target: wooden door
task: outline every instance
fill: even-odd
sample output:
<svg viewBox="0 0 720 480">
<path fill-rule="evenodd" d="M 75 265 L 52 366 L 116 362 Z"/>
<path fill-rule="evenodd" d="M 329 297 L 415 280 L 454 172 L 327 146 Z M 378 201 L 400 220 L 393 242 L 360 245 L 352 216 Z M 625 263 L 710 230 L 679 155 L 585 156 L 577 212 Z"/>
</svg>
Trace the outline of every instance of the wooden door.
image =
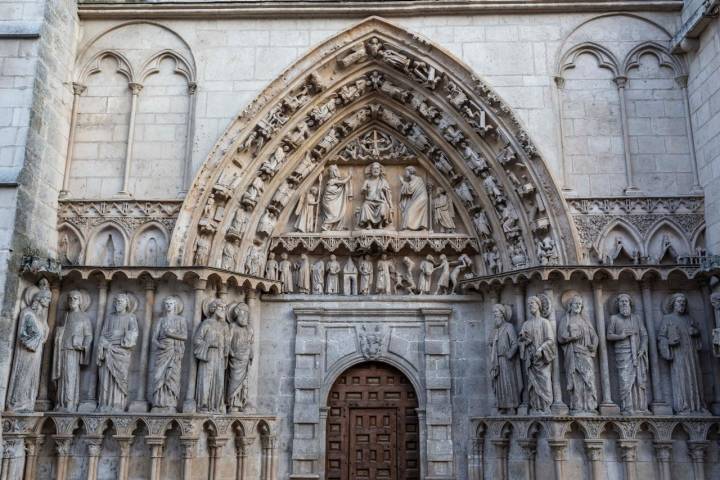
<svg viewBox="0 0 720 480">
<path fill-rule="evenodd" d="M 417 400 L 413 387 L 405 376 L 396 368 L 377 362 L 369 362 L 350 368 L 337 379 L 330 393 L 326 437 L 326 480 L 418 480 L 420 475 L 419 436 L 417 413 Z"/>
</svg>

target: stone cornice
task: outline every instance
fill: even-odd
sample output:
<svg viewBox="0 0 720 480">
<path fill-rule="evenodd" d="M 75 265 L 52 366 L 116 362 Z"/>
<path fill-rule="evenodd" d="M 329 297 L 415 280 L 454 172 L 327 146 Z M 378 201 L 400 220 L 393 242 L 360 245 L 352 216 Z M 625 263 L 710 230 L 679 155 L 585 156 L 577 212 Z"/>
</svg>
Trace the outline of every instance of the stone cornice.
<svg viewBox="0 0 720 480">
<path fill-rule="evenodd" d="M 357 18 L 371 15 L 394 16 L 494 14 L 501 13 L 564 13 L 626 11 L 647 11 L 651 12 L 666 11 L 677 12 L 682 9 L 683 2 L 679 0 L 595 0 L 581 1 L 559 0 L 552 1 L 530 0 L 439 1 L 394 1 L 378 2 L 301 1 L 170 2 L 156 3 L 124 2 L 81 0 L 78 7 L 78 13 L 81 19 L 146 19 L 191 18 L 195 20 L 210 18 L 265 18 L 352 17 Z"/>
</svg>

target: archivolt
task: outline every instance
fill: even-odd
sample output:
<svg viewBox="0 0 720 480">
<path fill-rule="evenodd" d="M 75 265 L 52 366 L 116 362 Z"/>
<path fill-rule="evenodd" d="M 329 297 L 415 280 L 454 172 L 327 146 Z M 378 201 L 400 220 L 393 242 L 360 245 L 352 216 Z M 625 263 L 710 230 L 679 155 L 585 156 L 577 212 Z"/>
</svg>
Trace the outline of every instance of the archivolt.
<svg viewBox="0 0 720 480">
<path fill-rule="evenodd" d="M 530 264 L 540 263 L 535 252 L 536 243 L 548 237 L 556 243 L 560 262 L 577 262 L 576 244 L 564 203 L 543 161 L 510 109 L 464 65 L 444 51 L 413 34 L 377 18 L 370 18 L 314 49 L 271 84 L 228 129 L 207 158 L 187 196 L 175 228 L 169 251 L 171 265 L 196 263 L 217 264 L 222 252 L 224 237 L 234 216 L 232 212 L 243 205 L 248 217 L 240 251 L 252 248 L 267 249 L 270 243 L 251 234 L 267 207 L 278 208 L 272 197 L 284 183 L 293 196 L 282 207 L 291 204 L 349 141 L 375 125 L 403 141 L 427 165 L 433 164 L 438 177 L 450 178 L 446 186 L 466 195 L 452 198 L 466 221 L 482 209 L 490 219 L 492 236 L 478 235 L 478 244 L 484 249 L 497 245 L 509 269 L 512 250 L 519 248 L 526 252 Z M 503 227 L 503 210 L 507 204 L 517 212 L 520 234 L 509 234 Z M 262 163 L 273 160 L 281 157 L 280 167 L 270 175 L 260 173 Z M 493 177 L 504 199 L 503 204 L 483 180 Z M 204 244 L 205 254 L 201 259 L 194 254 L 199 241 Z M 250 203 L 242 198 L 250 192 L 254 197 Z M 302 177 L 298 178 L 297 169 L 304 166 Z"/>
</svg>

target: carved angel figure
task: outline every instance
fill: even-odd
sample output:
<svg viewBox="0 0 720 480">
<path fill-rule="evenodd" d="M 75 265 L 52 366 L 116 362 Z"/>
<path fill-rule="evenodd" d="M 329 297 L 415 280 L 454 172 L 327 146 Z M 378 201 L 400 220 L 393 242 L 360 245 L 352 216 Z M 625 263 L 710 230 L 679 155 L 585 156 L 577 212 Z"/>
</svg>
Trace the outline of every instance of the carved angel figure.
<svg viewBox="0 0 720 480">
<path fill-rule="evenodd" d="M 121 293 L 115 296 L 113 303 L 113 312 L 106 318 L 98 344 L 97 364 L 99 368 L 98 403 L 98 410 L 106 412 L 118 411 L 123 412 L 127 405 L 129 390 L 129 372 L 132 353 L 135 348 L 138 336 L 138 325 L 134 312 L 137 306 L 137 302 L 134 297 L 127 293 Z"/>
<path fill-rule="evenodd" d="M 249 325 L 249 307 L 244 303 L 239 303 L 231 307 L 229 315 L 231 321 L 228 354 L 228 370 L 227 403 L 229 412 L 240 412 L 245 410 L 248 400 L 248 377 L 249 369 L 253 361 L 254 332 Z"/>
<path fill-rule="evenodd" d="M 86 312 L 90 304 L 90 298 L 86 291 L 72 290 L 67 294 L 67 311 L 64 316 L 64 322 L 56 328 L 55 334 L 52 370 L 52 378 L 56 383 L 56 410 L 72 412 L 77 410 L 80 398 L 80 381 L 81 367 L 90 364 L 91 348 L 93 337 L 91 322 Z"/>
<path fill-rule="evenodd" d="M 511 322 L 511 307 L 507 305 L 495 304 L 492 309 L 495 327 L 493 337 L 490 343 L 490 374 L 493 390 L 495 394 L 497 408 L 500 414 L 514 414 L 521 401 L 522 375 L 518 355 L 519 346 L 515 329 Z"/>
<path fill-rule="evenodd" d="M 163 300 L 163 313 L 157 321 L 153 332 L 152 343 L 154 362 L 154 369 L 152 373 L 152 401 L 153 411 L 175 412 L 177 406 L 180 390 L 182 363 L 185 350 L 185 343 L 187 339 L 187 325 L 185 320 L 181 315 L 183 308 L 182 300 L 172 294 Z"/>
<path fill-rule="evenodd" d="M 33 412 L 39 388 L 43 346 L 49 335 L 49 327 L 47 323 L 46 310 L 49 306 L 51 301 L 51 292 L 47 289 L 39 289 L 35 287 L 29 287 L 24 294 L 26 307 L 21 310 L 18 319 L 18 337 L 17 346 L 8 388 L 7 405 L 7 410 L 17 412 Z"/>
</svg>

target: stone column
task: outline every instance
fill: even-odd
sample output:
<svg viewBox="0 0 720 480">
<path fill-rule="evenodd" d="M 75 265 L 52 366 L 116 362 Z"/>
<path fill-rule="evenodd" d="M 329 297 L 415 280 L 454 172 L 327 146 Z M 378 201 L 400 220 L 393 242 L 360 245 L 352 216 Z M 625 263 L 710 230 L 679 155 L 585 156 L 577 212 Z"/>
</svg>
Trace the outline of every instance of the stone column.
<svg viewBox="0 0 720 480">
<path fill-rule="evenodd" d="M 235 480 L 245 480 L 245 460 L 247 456 L 247 448 L 252 442 L 254 438 L 248 437 L 237 436 L 235 440 L 236 456 L 236 463 Z"/>
<path fill-rule="evenodd" d="M 715 316 L 715 310 L 711 302 L 711 290 L 709 286 L 706 282 L 701 282 L 701 287 L 703 298 L 703 306 L 705 317 L 705 321 L 707 329 L 708 347 L 711 351 L 713 350 L 712 341 L 713 329 L 714 331 L 716 323 Z M 720 415 L 720 366 L 716 358 L 711 357 L 710 366 L 711 374 L 713 382 L 712 388 L 713 394 L 712 400 L 709 404 L 710 410 L 714 415 Z"/>
<path fill-rule="evenodd" d="M 193 460 L 198 439 L 189 437 L 184 437 L 180 436 L 180 442 L 183 449 L 183 480 L 193 480 L 193 475 L 192 468 Z"/>
<path fill-rule="evenodd" d="M 108 280 L 102 279 L 98 283 L 97 287 L 98 291 L 98 304 L 93 336 L 92 353 L 91 361 L 88 367 L 90 372 L 88 386 L 88 397 L 80 403 L 78 410 L 82 412 L 85 411 L 94 411 L 97 407 L 97 388 L 98 376 L 97 357 L 98 353 L 97 344 L 101 334 L 103 326 L 107 300 L 109 284 Z"/>
<path fill-rule="evenodd" d="M 35 480 L 36 476 L 37 456 L 39 447 L 42 445 L 43 441 L 42 436 L 38 435 L 33 435 L 25 438 L 25 459 L 23 480 Z"/>
<path fill-rule="evenodd" d="M 619 440 L 618 442 L 621 452 L 621 458 L 624 466 L 625 476 L 625 480 L 637 480 L 637 470 L 636 466 L 637 448 L 637 440 Z"/>
<path fill-rule="evenodd" d="M 607 344 L 604 305 L 603 288 L 601 282 L 592 282 L 594 309 L 598 338 L 599 362 L 602 399 L 599 406 L 600 415 L 616 415 L 620 413 L 620 407 L 612 400 L 608 356 L 608 349 Z"/>
<path fill-rule="evenodd" d="M 664 401 L 660 376 L 659 358 L 658 354 L 656 336 L 656 331 L 653 313 L 652 292 L 652 285 L 647 281 L 641 281 L 640 285 L 642 293 L 642 302 L 644 321 L 648 335 L 650 367 L 650 377 L 652 385 L 652 391 L 653 397 L 650 408 L 655 415 L 672 415 L 672 409 L 670 405 Z"/>
<path fill-rule="evenodd" d="M 572 194 L 574 192 L 570 184 L 568 173 L 571 167 L 565 154 L 564 139 L 565 125 L 563 119 L 563 92 L 565 85 L 565 78 L 560 75 L 555 75 L 553 79 L 556 87 L 555 92 L 556 96 L 557 114 L 556 119 L 558 127 L 559 125 L 557 138 L 559 147 L 562 170 L 562 187 L 563 192 Z"/>
<path fill-rule="evenodd" d="M 275 435 L 266 435 L 261 438 L 262 443 L 261 480 L 276 480 L 276 445 L 277 441 Z"/>
<path fill-rule="evenodd" d="M 688 82 L 688 74 L 684 75 L 680 75 L 675 78 L 677 84 L 681 87 L 683 99 L 683 104 L 685 116 L 685 120 L 686 133 L 688 140 L 688 146 L 690 155 L 693 178 L 693 185 L 691 191 L 693 193 L 702 194 L 702 188 L 699 181 L 697 160 L 694 139 L 694 135 L 692 123 L 691 110 L 687 86 Z"/>
<path fill-rule="evenodd" d="M 694 480 L 705 480 L 705 461 L 706 451 L 709 445 L 709 441 L 688 441 L 688 450 L 693 464 Z"/>
<path fill-rule="evenodd" d="M 149 361 L 150 339 L 152 332 L 153 311 L 155 302 L 156 282 L 151 278 L 143 278 L 143 284 L 145 291 L 145 301 L 144 316 L 139 326 L 141 333 L 139 385 L 136 400 L 131 403 L 129 407 L 129 411 L 136 412 L 147 412 L 149 409 L 149 404 L 146 393 L 149 376 L 153 374 L 149 369 Z"/>
<path fill-rule="evenodd" d="M 150 480 L 161 480 L 161 467 L 163 455 L 163 450 L 165 442 L 165 436 L 148 436 L 145 440 L 147 445 L 151 447 L 151 457 Z"/>
<path fill-rule="evenodd" d="M 100 436 L 91 436 L 86 438 L 87 442 L 88 457 L 87 480 L 96 480 L 98 472 L 98 464 L 102 448 L 102 442 L 103 438 Z"/>
<path fill-rule="evenodd" d="M 133 438 L 132 435 L 124 436 L 126 435 L 115 435 L 114 437 L 118 443 L 120 448 L 120 454 L 117 480 L 128 480 L 129 472 L 129 459 L 131 442 Z"/>
<path fill-rule="evenodd" d="M 550 447 L 553 458 L 554 471 L 555 475 L 555 480 L 567 480 L 564 475 L 564 465 L 566 452 L 568 441 L 566 440 L 552 440 L 547 440 Z"/>
<path fill-rule="evenodd" d="M 50 333 L 48 339 L 43 348 L 38 395 L 35 405 L 35 411 L 48 411 L 51 407 L 51 403 L 49 399 L 48 389 L 50 381 L 50 374 L 52 367 L 53 344 L 59 299 L 60 289 L 60 282 L 53 279 L 50 283 L 50 288 L 52 297 L 50 305 L 48 309 L 48 316 L 47 320 Z"/>
<path fill-rule="evenodd" d="M 205 297 L 205 290 L 207 285 L 207 281 L 203 279 L 197 279 L 194 284 L 194 306 L 192 324 L 188 329 L 187 352 L 189 359 L 188 381 L 187 385 L 186 396 L 182 409 L 184 413 L 193 413 L 196 409 L 195 393 L 197 369 L 197 361 L 192 353 L 193 337 L 202 320 L 202 304 Z"/>
<path fill-rule="evenodd" d="M 587 456 L 591 466 L 592 480 L 605 480 L 603 453 L 604 445 L 604 441 L 601 439 L 592 439 L 590 440 L 585 440 L 584 442 Z"/>
<path fill-rule="evenodd" d="M 65 480 L 67 475 L 67 463 L 73 438 L 65 434 L 60 435 L 54 435 L 53 438 L 55 442 L 56 456 L 56 475 L 55 480 Z"/>
<path fill-rule="evenodd" d="M 65 198 L 69 196 L 69 183 L 71 166 L 74 148 L 74 142 L 76 130 L 77 118 L 77 112 L 80 96 L 86 91 L 86 86 L 74 82 L 72 83 L 73 95 L 73 101 L 71 111 L 70 124 L 63 179 L 62 188 L 59 194 L 60 198 Z"/>
<path fill-rule="evenodd" d="M 209 471 L 208 480 L 215 480 L 219 478 L 217 469 L 218 458 L 220 458 L 222 449 L 229 439 L 225 437 L 211 437 L 208 439 L 209 457 Z"/>
<path fill-rule="evenodd" d="M 496 462 L 496 469 L 494 478 L 498 480 L 509 480 L 508 475 L 508 453 L 510 440 L 504 438 L 492 439 L 491 442 L 494 447 Z"/>
<path fill-rule="evenodd" d="M 469 466 L 468 469 L 468 475 L 470 480 L 484 480 L 484 448 L 485 438 L 482 436 L 478 436 L 473 439 L 473 443 L 470 455 L 468 461 Z"/>
<path fill-rule="evenodd" d="M 189 100 L 188 111 L 188 115 L 186 127 L 185 160 L 183 175 L 183 182 L 180 195 L 184 198 L 189 188 L 193 173 L 192 164 L 192 151 L 194 135 L 194 129 L 195 119 L 197 82 L 188 82 L 188 89 Z"/>
<path fill-rule="evenodd" d="M 624 191 L 626 195 L 639 195 L 642 193 L 634 183 L 631 159 L 630 142 L 629 135 L 625 94 L 625 89 L 627 82 L 627 77 L 623 76 L 617 76 L 614 80 L 618 88 L 618 92 L 620 104 L 621 121 L 621 125 L 623 137 L 624 151 L 624 160 L 626 180 L 626 187 Z"/>
<path fill-rule="evenodd" d="M 249 323 L 254 333 L 255 338 L 252 347 L 254 360 L 248 370 L 248 398 L 245 412 L 254 412 L 257 408 L 259 365 L 260 354 L 259 349 L 261 334 L 260 317 L 261 319 L 261 304 L 259 300 L 258 293 L 254 290 L 248 290 L 246 293 L 246 300 L 249 311 Z"/>
<path fill-rule="evenodd" d="M 526 462 L 527 476 L 526 475 L 527 480 L 536 480 L 536 473 L 535 462 L 537 451 L 537 440 L 533 438 L 531 439 L 523 439 L 518 442 L 523 451 L 525 458 Z"/>
<path fill-rule="evenodd" d="M 560 350 L 557 344 L 557 322 L 554 301 L 555 297 L 552 289 L 546 288 L 543 294 L 548 298 L 551 308 L 549 319 L 552 325 L 552 329 L 554 337 L 555 346 L 557 353 L 553 361 L 552 381 L 553 393 L 553 402 L 551 406 L 551 411 L 557 415 L 565 415 L 569 413 L 569 409 L 562 399 L 562 389 L 560 381 Z"/>
<path fill-rule="evenodd" d="M 517 332 L 519 332 L 526 318 L 526 288 L 527 284 L 524 281 L 515 285 L 513 289 L 513 299 L 514 303 L 513 308 L 513 312 L 515 316 L 515 327 Z M 527 415 L 529 407 L 528 408 L 529 401 L 527 388 L 522 388 L 521 397 L 521 403 L 518 408 L 518 415 Z M 526 374 L 525 373 L 524 368 L 521 368 L 521 373 L 523 381 L 523 385 L 527 384 Z M 489 334 L 488 338 L 492 338 Z"/>
<path fill-rule="evenodd" d="M 670 464 L 672 452 L 672 446 L 673 442 L 670 440 L 665 441 L 653 441 L 657 462 L 658 462 L 659 480 L 672 480 Z"/>
<path fill-rule="evenodd" d="M 127 141 L 122 188 L 118 195 L 124 197 L 130 197 L 129 186 L 130 170 L 133 156 L 135 128 L 138 97 L 143 88 L 142 84 L 134 82 L 130 82 L 128 85 L 132 93 L 129 123 Z"/>
<path fill-rule="evenodd" d="M 24 443 L 23 439 L 15 436 L 6 436 L 4 440 L 4 444 L 2 466 L 2 470 L 0 474 L 0 480 L 15 480 L 21 474 L 21 470 L 23 467 Z"/>
</svg>

